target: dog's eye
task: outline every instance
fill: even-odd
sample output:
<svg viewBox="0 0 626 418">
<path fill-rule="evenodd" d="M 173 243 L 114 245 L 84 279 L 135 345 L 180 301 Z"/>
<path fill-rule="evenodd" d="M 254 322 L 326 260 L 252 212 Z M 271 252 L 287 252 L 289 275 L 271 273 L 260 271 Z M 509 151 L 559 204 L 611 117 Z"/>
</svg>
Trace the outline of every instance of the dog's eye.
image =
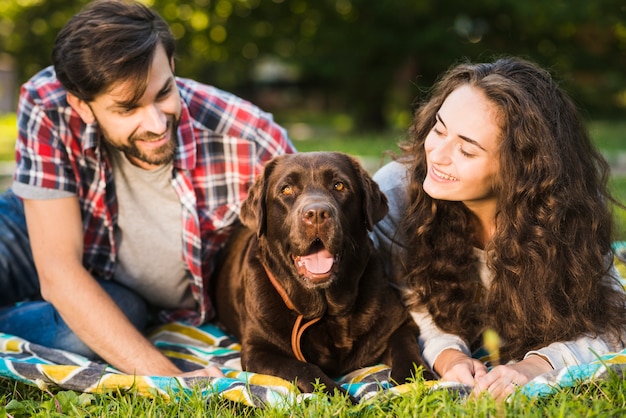
<svg viewBox="0 0 626 418">
<path fill-rule="evenodd" d="M 341 191 L 345 189 L 345 184 L 343 182 L 339 181 L 335 183 L 333 187 L 335 191 Z"/>
<path fill-rule="evenodd" d="M 286 185 L 282 187 L 281 192 L 284 195 L 292 195 L 293 193 L 293 189 L 290 185 Z"/>
</svg>

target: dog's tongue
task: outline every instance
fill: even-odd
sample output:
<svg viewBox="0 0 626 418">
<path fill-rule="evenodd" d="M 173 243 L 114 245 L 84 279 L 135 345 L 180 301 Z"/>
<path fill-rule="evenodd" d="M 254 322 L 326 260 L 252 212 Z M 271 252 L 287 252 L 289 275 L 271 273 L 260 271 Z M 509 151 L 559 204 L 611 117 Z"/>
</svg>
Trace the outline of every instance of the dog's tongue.
<svg viewBox="0 0 626 418">
<path fill-rule="evenodd" d="M 299 266 L 304 267 L 308 271 L 314 274 L 322 274 L 326 273 L 330 271 L 332 267 L 334 262 L 334 258 L 332 254 L 325 249 L 319 251 L 305 256 L 300 256 L 297 262 Z"/>
</svg>

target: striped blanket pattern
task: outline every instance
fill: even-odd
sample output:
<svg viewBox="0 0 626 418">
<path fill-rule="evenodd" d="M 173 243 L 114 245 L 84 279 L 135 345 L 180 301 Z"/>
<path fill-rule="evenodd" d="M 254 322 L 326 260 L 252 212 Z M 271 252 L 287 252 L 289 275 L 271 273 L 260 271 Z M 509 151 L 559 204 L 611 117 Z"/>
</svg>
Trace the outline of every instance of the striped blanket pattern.
<svg viewBox="0 0 626 418">
<path fill-rule="evenodd" d="M 210 364 L 218 365 L 226 377 L 214 378 L 180 378 L 149 376 L 136 376 L 124 374 L 105 364 L 91 361 L 79 355 L 40 346 L 10 335 L 0 333 L 0 376 L 28 383 L 46 389 L 53 387 L 89 393 L 105 393 L 132 390 L 138 394 L 152 397 L 157 396 L 168 398 L 182 391 L 194 392 L 200 390 L 207 396 L 217 395 L 229 400 L 255 407 L 288 405 L 313 395 L 300 393 L 294 385 L 278 377 L 240 371 L 239 346 L 215 325 L 209 324 L 199 327 L 192 327 L 179 323 L 171 323 L 161 327 L 151 337 L 154 344 L 183 370 L 190 370 Z M 608 377 L 612 372 L 623 376 L 626 371 L 626 350 L 602 356 L 593 363 L 565 368 L 537 377 L 520 389 L 528 396 L 545 396 L 561 388 Z M 384 365 L 377 365 L 354 371 L 338 380 L 349 393 L 361 401 L 382 395 L 400 395 L 413 390 L 410 383 L 394 386 L 389 381 L 390 369 Z M 461 385 L 442 382 L 422 382 L 434 390 L 455 390 L 463 394 L 469 390 Z"/>
<path fill-rule="evenodd" d="M 313 395 L 300 393 L 293 384 L 278 377 L 241 371 L 239 352 L 240 346 L 218 327 L 212 324 L 194 327 L 179 323 L 171 323 L 158 328 L 151 336 L 151 341 L 183 370 L 191 370 L 211 364 L 218 366 L 224 373 L 226 377 L 214 378 L 192 377 L 187 378 L 150 376 L 136 376 L 124 374 L 105 364 L 88 360 L 81 356 L 63 351 L 40 346 L 11 335 L 0 333 L 0 376 L 36 385 L 42 389 L 53 387 L 89 393 L 105 393 L 132 390 L 139 395 L 169 397 L 181 391 L 201 391 L 208 396 L 216 394 L 226 399 L 252 406 L 289 404 Z M 366 399 L 383 392 L 401 393 L 410 387 L 393 386 L 389 381 L 390 369 L 384 365 L 376 365 L 354 371 L 338 380 L 357 399 Z"/>
<path fill-rule="evenodd" d="M 313 395 L 300 393 L 292 383 L 277 377 L 241 371 L 239 344 L 212 323 L 195 328 L 176 322 L 159 327 L 150 337 L 151 341 L 183 370 L 192 370 L 212 364 L 221 368 L 226 377 L 212 378 L 180 378 L 152 376 L 136 376 L 125 374 L 106 364 L 91 361 L 81 356 L 67 352 L 40 346 L 11 335 L 0 333 L 0 377 L 21 381 L 45 389 L 52 387 L 88 393 L 105 393 L 132 390 L 140 395 L 170 397 L 182 391 L 201 391 L 208 396 L 214 395 L 255 407 L 292 404 Z M 545 396 L 561 388 L 605 378 L 615 373 L 624 378 L 626 370 L 626 350 L 601 356 L 592 363 L 572 366 L 539 376 L 522 387 L 521 391 L 528 396 Z M 353 396 L 360 401 L 382 395 L 401 395 L 413 390 L 412 384 L 428 384 L 430 390 L 455 390 L 463 394 L 468 392 L 468 388 L 447 382 L 408 383 L 395 386 L 390 382 L 390 369 L 384 365 L 376 365 L 357 370 L 336 380 Z M 625 265 L 618 263 L 621 274 L 625 278 Z"/>
</svg>

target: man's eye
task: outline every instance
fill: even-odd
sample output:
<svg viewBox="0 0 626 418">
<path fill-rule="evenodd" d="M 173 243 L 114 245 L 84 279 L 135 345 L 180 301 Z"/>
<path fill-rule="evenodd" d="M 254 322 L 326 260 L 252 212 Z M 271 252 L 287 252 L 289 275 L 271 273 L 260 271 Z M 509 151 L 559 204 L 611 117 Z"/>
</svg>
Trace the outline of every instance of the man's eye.
<svg viewBox="0 0 626 418">
<path fill-rule="evenodd" d="M 168 87 L 160 92 L 157 99 L 160 100 L 167 98 L 170 94 L 172 90 L 171 87 Z"/>
<path fill-rule="evenodd" d="M 135 111 L 136 107 L 126 107 L 122 108 L 119 108 L 116 112 L 121 115 L 127 115 L 131 114 Z"/>
</svg>

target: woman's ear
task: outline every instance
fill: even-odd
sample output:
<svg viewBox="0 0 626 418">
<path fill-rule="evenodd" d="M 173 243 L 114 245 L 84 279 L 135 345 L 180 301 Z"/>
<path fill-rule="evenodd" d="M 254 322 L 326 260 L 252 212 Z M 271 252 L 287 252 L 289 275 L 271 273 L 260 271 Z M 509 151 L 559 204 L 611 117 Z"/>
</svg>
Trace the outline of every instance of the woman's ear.
<svg viewBox="0 0 626 418">
<path fill-rule="evenodd" d="M 67 92 L 66 94 L 68 103 L 74 111 L 78 114 L 85 124 L 91 124 L 95 122 L 95 116 L 93 112 L 88 103 L 81 99 L 71 93 Z"/>
</svg>

